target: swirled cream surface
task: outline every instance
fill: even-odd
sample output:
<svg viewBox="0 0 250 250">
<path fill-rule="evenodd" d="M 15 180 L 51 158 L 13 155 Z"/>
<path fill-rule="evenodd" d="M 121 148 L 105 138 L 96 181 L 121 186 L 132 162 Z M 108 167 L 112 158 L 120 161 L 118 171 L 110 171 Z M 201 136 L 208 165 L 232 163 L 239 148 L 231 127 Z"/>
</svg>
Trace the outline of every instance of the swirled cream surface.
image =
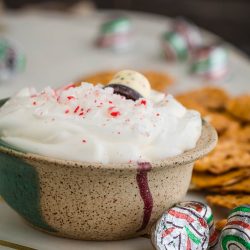
<svg viewBox="0 0 250 250">
<path fill-rule="evenodd" d="M 49 87 L 40 92 L 30 88 L 23 89 L 0 108 L 0 139 L 25 151 L 61 159 L 103 163 L 160 160 L 171 156 L 175 156 L 195 147 L 201 133 L 202 126 L 199 112 L 188 110 L 174 99 L 171 95 L 158 94 L 153 91 L 148 99 L 142 98 L 136 101 L 128 100 L 121 96 L 113 93 L 113 89 L 85 83 L 78 87 L 68 86 L 62 89 L 54 90 Z"/>
</svg>

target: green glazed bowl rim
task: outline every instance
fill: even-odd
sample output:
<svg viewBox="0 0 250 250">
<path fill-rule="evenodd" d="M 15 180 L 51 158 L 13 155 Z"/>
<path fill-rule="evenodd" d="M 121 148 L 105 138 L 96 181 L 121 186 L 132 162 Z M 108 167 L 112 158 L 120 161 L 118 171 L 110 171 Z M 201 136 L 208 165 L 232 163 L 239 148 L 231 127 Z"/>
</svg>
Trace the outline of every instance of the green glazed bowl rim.
<svg viewBox="0 0 250 250">
<path fill-rule="evenodd" d="M 18 149 L 9 144 L 6 143 L 0 139 L 0 152 L 9 154 L 13 156 L 31 161 L 36 161 L 51 164 L 58 166 L 65 166 L 71 168 L 85 168 L 89 169 L 110 170 L 131 170 L 133 171 L 138 169 L 138 165 L 137 162 L 127 163 L 111 163 L 105 164 L 101 163 L 77 161 L 60 159 L 37 154 L 33 153 L 26 152 L 22 152 L 21 149 Z M 182 165 L 191 163 L 200 158 L 204 156 L 214 149 L 217 143 L 218 138 L 216 130 L 206 121 L 202 119 L 202 130 L 201 135 L 197 143 L 195 148 L 188 150 L 181 154 L 173 157 L 169 157 L 162 160 L 158 160 L 151 162 L 152 168 L 155 169 L 168 167 Z M 7 98 L 0 100 L 0 107 L 9 99 Z"/>
</svg>

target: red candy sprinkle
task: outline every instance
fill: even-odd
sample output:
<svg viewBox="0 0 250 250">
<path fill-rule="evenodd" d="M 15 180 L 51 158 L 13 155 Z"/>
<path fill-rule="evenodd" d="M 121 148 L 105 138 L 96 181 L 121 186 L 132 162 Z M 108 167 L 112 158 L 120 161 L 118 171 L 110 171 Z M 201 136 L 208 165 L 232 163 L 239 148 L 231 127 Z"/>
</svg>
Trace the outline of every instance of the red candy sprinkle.
<svg viewBox="0 0 250 250">
<path fill-rule="evenodd" d="M 146 100 L 141 100 L 141 102 L 140 103 L 146 106 L 147 103 Z"/>
<path fill-rule="evenodd" d="M 68 101 L 69 100 L 74 99 L 76 98 L 73 96 L 67 96 Z"/>
<path fill-rule="evenodd" d="M 65 114 L 69 113 L 69 109 L 67 109 L 66 111 L 65 109 Z"/>
<path fill-rule="evenodd" d="M 77 113 L 78 109 L 79 111 L 80 106 L 79 105 L 75 108 L 74 113 Z"/>
<path fill-rule="evenodd" d="M 118 111 L 114 111 L 110 113 L 111 116 L 116 117 L 120 115 L 120 112 Z"/>
</svg>

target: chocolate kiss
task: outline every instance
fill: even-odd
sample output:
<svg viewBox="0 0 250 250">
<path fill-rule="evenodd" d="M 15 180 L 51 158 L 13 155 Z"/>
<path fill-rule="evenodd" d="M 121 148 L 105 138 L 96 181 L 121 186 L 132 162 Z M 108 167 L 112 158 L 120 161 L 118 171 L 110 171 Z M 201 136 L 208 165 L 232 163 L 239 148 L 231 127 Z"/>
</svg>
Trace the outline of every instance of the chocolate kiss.
<svg viewBox="0 0 250 250">
<path fill-rule="evenodd" d="M 133 89 L 124 85 L 118 84 L 110 84 L 104 87 L 105 88 L 109 87 L 113 88 L 114 92 L 114 94 L 118 94 L 125 97 L 126 99 L 130 99 L 134 101 L 138 100 L 138 99 L 142 98 L 142 95 Z"/>
</svg>

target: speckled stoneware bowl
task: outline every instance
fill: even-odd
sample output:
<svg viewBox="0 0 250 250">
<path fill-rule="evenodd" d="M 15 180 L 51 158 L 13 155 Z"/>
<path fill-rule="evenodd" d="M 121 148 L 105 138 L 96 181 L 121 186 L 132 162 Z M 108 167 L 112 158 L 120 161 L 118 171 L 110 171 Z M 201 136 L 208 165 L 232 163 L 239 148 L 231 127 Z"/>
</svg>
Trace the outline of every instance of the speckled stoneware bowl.
<svg viewBox="0 0 250 250">
<path fill-rule="evenodd" d="M 60 160 L 20 151 L 0 140 L 0 193 L 6 202 L 30 224 L 36 228 L 60 236 L 88 240 L 116 240 L 139 236 L 149 232 L 152 225 L 164 210 L 183 199 L 189 186 L 194 161 L 205 155 L 215 147 L 217 140 L 217 135 L 214 129 L 207 123 L 203 122 L 202 134 L 195 148 L 175 157 L 168 158 L 164 160 L 148 163 L 114 164 L 103 165 L 96 163 L 89 163 Z"/>
</svg>

